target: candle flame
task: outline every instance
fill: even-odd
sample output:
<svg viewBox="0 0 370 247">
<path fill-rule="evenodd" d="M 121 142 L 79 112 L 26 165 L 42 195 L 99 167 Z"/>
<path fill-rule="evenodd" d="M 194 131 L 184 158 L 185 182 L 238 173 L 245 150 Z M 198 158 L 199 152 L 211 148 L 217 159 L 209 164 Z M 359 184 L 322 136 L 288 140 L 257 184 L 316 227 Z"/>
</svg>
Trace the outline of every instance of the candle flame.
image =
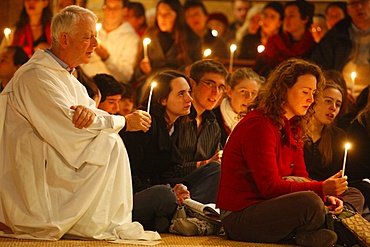
<svg viewBox="0 0 370 247">
<path fill-rule="evenodd" d="M 156 82 L 152 82 L 151 85 L 152 88 L 156 87 L 157 83 Z"/>
<path fill-rule="evenodd" d="M 4 30 L 4 34 L 5 36 L 9 36 L 11 32 L 11 29 L 9 28 L 5 28 Z"/>
<path fill-rule="evenodd" d="M 149 38 L 144 38 L 143 40 L 143 44 L 146 45 L 150 44 L 151 43 L 151 39 Z"/>
<path fill-rule="evenodd" d="M 351 144 L 350 143 L 346 143 L 345 146 L 346 151 L 347 150 L 351 148 Z"/>
<path fill-rule="evenodd" d="M 217 37 L 218 35 L 218 31 L 216 30 L 212 30 L 211 32 L 214 37 Z"/>
<path fill-rule="evenodd" d="M 211 48 L 210 50 L 209 48 L 205 50 L 203 54 L 205 56 L 203 57 L 207 57 L 212 53 Z"/>
<path fill-rule="evenodd" d="M 100 23 L 96 23 L 96 31 L 99 32 L 102 27 L 102 24 Z"/>
<path fill-rule="evenodd" d="M 257 48 L 258 53 L 262 53 L 265 49 L 265 46 L 263 45 L 259 45 Z"/>
<path fill-rule="evenodd" d="M 353 80 L 357 77 L 357 73 L 356 72 L 352 72 L 351 75 L 352 80 Z"/>
<path fill-rule="evenodd" d="M 234 44 L 233 43 L 230 47 L 230 51 L 233 52 L 237 49 L 237 46 Z"/>
</svg>

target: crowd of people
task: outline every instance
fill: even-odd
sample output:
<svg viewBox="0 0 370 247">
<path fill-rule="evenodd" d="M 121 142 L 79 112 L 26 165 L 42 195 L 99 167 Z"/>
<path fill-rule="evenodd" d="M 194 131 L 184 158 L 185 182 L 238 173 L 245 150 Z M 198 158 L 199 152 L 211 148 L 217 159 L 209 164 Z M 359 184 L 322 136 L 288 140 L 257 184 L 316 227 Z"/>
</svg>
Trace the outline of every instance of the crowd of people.
<svg viewBox="0 0 370 247">
<path fill-rule="evenodd" d="M 338 237 L 335 232 L 325 228 L 325 210 L 340 214 L 347 201 L 361 214 L 370 221 L 370 93 L 370 0 L 351 0 L 329 3 L 323 13 L 316 13 L 314 4 L 304 0 L 281 2 L 255 3 L 245 0 L 232 0 L 233 23 L 221 12 L 209 13 L 204 2 L 197 0 L 159 0 L 156 5 L 154 19 L 150 24 L 143 3 L 124 0 L 104 0 L 102 26 L 97 28 L 97 17 L 86 5 L 86 1 L 58 1 L 58 12 L 52 15 L 48 0 L 25 0 L 18 22 L 0 46 L 0 216 L 0 236 L 56 240 L 66 236 L 76 238 L 112 239 L 116 228 L 136 220 L 147 230 L 168 232 L 176 210 L 188 198 L 204 203 L 215 203 L 221 211 L 220 215 L 225 235 L 232 240 L 258 242 L 293 242 L 302 246 L 334 246 Z M 231 55 L 229 44 L 237 44 L 236 59 L 254 60 L 254 66 L 247 68 L 225 69 L 225 63 Z M 346 160 L 344 145 L 347 141 L 353 145 Z M 348 163 L 344 173 L 342 163 Z"/>
</svg>

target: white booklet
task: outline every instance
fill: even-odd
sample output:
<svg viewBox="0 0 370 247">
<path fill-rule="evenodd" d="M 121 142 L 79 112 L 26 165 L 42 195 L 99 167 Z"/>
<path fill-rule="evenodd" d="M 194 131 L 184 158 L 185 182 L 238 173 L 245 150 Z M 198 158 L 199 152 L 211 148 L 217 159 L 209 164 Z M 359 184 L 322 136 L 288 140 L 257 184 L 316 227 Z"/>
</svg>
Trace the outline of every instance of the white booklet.
<svg viewBox="0 0 370 247">
<path fill-rule="evenodd" d="M 204 204 L 194 200 L 190 199 L 186 199 L 183 204 L 190 208 L 193 212 L 197 213 L 203 216 L 207 219 L 214 221 L 220 222 L 220 211 L 216 206 L 215 204 Z"/>
</svg>

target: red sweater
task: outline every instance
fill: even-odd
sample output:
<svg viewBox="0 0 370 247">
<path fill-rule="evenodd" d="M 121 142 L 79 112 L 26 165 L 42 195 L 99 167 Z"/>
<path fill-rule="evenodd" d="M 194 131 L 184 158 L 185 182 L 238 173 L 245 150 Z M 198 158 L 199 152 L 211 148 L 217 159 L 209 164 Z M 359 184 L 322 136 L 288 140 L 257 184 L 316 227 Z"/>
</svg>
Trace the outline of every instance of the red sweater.
<svg viewBox="0 0 370 247">
<path fill-rule="evenodd" d="M 315 192 L 324 199 L 323 188 L 323 182 L 309 182 L 301 183 L 282 180 L 282 176 L 297 176 L 309 178 L 305 167 L 302 147 L 298 145 L 294 138 L 291 130 L 289 121 L 285 118 L 285 125 L 282 131 L 279 131 L 269 118 L 257 111 L 253 111 L 244 117 L 234 129 L 229 138 L 223 151 L 221 170 L 221 175 L 217 200 L 217 206 L 221 209 L 233 211 L 239 211 L 253 204 L 293 192 L 310 190 Z"/>
</svg>

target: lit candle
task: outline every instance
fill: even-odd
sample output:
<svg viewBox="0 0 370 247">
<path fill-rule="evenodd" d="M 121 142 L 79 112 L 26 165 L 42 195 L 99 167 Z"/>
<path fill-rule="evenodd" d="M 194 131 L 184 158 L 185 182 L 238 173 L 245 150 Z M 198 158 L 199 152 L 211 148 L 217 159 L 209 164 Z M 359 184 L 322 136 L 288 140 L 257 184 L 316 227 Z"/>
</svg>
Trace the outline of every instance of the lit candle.
<svg viewBox="0 0 370 247">
<path fill-rule="evenodd" d="M 98 38 L 99 31 L 101 30 L 102 26 L 102 24 L 100 23 L 96 23 L 96 33 L 97 31 L 96 37 L 99 45 L 100 42 Z"/>
<path fill-rule="evenodd" d="M 352 72 L 351 75 L 352 83 L 351 90 L 352 94 L 354 94 L 355 80 L 357 76 L 357 73 L 356 72 Z"/>
<path fill-rule="evenodd" d="M 345 168 L 347 156 L 348 150 L 351 146 L 351 145 L 350 143 L 346 143 L 345 146 L 345 150 L 343 163 L 342 172 L 342 177 L 343 177 L 345 172 Z"/>
<path fill-rule="evenodd" d="M 151 43 L 151 39 L 149 38 L 144 38 L 143 42 L 144 54 L 144 58 L 148 58 L 148 52 L 147 48 L 150 43 Z"/>
<path fill-rule="evenodd" d="M 230 56 L 229 69 L 229 73 L 232 73 L 233 66 L 234 54 L 234 53 L 237 48 L 238 47 L 234 44 L 233 43 L 230 47 Z"/>
<path fill-rule="evenodd" d="M 151 85 L 150 93 L 149 96 L 148 100 L 147 113 L 151 112 L 150 111 L 150 108 L 151 100 L 154 87 L 158 84 L 156 82 L 152 82 Z"/>
<path fill-rule="evenodd" d="M 212 30 L 211 32 L 214 37 L 217 37 L 218 35 L 218 31 L 216 30 Z"/>
<path fill-rule="evenodd" d="M 4 30 L 5 40 L 6 38 L 6 43 L 9 43 L 9 36 L 11 32 L 11 29 L 9 28 L 5 28 Z"/>
<path fill-rule="evenodd" d="M 265 49 L 265 46 L 263 45 L 259 45 L 257 48 L 258 53 L 262 53 Z"/>
<path fill-rule="evenodd" d="M 204 58 L 208 57 L 212 52 L 211 49 L 207 48 L 208 49 L 204 50 L 203 55 Z"/>
</svg>

